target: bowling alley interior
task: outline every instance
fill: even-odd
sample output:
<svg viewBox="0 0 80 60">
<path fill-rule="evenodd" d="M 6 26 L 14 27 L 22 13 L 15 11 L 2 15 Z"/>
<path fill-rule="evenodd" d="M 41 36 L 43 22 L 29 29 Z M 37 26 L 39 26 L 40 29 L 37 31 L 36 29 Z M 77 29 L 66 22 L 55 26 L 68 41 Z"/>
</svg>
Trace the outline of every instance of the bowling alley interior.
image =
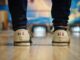
<svg viewBox="0 0 80 60">
<path fill-rule="evenodd" d="M 30 41 L 31 41 L 30 43 L 26 43 L 22 45 L 23 44 L 19 45 L 15 45 L 14 42 L 15 41 L 14 38 L 14 32 L 12 26 L 12 19 L 11 14 L 9 10 L 8 4 L 8 0 L 0 0 L 0 60 L 80 60 L 80 0 L 72 0 L 71 2 L 70 13 L 68 23 L 69 28 L 68 28 L 70 35 L 70 40 L 67 42 L 57 42 L 59 43 L 53 42 L 52 44 L 53 35 L 53 31 L 51 30 L 52 24 L 51 9 L 52 3 L 51 5 L 51 0 L 34 0 L 31 4 L 30 0 L 28 0 L 27 13 L 26 11 L 27 16 L 26 17 L 28 21 L 27 22 L 27 28 L 29 32 L 29 33 L 31 36 Z"/>
</svg>

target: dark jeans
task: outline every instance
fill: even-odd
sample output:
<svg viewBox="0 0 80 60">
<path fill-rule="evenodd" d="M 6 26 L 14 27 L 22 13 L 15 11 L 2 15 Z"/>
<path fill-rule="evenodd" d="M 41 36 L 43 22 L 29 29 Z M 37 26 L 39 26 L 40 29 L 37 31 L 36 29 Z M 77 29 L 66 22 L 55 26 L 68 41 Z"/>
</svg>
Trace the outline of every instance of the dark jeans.
<svg viewBox="0 0 80 60">
<path fill-rule="evenodd" d="M 11 14 L 12 20 L 13 29 L 14 31 L 18 29 L 26 29 L 27 23 L 26 25 L 27 21 L 26 17 L 27 5 L 27 0 L 8 0 L 8 4 L 9 8 Z"/>
<path fill-rule="evenodd" d="M 54 20 L 53 20 L 54 26 L 67 26 L 68 24 L 67 25 L 68 21 L 69 17 L 68 17 L 70 13 L 70 10 L 71 0 L 52 0 L 52 8 L 51 12 L 52 18 L 54 18 Z"/>
<path fill-rule="evenodd" d="M 26 25 L 27 21 L 26 17 L 27 5 L 27 0 L 9 0 L 8 2 L 9 8 L 12 18 L 13 30 L 22 29 L 26 29 Z M 53 24 L 54 22 L 54 26 L 61 26 L 59 25 L 63 26 L 67 26 L 68 21 L 68 17 L 70 13 L 70 10 L 71 0 L 52 0 L 52 7 L 51 14 L 53 19 L 54 17 Z"/>
</svg>

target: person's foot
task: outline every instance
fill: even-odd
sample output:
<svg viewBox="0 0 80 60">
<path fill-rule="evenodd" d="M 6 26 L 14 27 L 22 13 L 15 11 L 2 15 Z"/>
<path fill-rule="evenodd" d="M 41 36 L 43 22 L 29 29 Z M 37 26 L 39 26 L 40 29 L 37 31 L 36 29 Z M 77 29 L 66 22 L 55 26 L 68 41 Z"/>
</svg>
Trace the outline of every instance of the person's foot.
<svg viewBox="0 0 80 60">
<path fill-rule="evenodd" d="M 29 30 L 22 29 L 18 29 L 20 30 L 16 30 L 14 33 L 14 45 L 30 45 L 31 41 L 30 39 L 30 35 L 28 31 Z"/>
<path fill-rule="evenodd" d="M 57 29 L 59 30 L 55 30 L 53 33 L 53 36 L 52 43 L 68 43 L 69 45 L 70 41 L 70 37 L 68 31 L 60 29 Z"/>
</svg>

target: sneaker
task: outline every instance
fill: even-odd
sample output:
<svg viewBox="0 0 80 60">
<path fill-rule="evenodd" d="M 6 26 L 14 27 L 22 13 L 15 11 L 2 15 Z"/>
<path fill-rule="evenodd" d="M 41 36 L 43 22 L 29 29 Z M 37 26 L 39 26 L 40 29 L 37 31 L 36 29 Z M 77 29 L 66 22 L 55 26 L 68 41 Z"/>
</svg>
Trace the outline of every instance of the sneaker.
<svg viewBox="0 0 80 60">
<path fill-rule="evenodd" d="M 62 29 L 54 31 L 53 36 L 52 43 L 68 43 L 69 45 L 70 41 L 70 37 L 68 31 L 64 30 L 60 30 Z"/>
<path fill-rule="evenodd" d="M 18 29 L 20 30 L 16 30 L 14 33 L 14 45 L 30 45 L 30 36 L 28 32 L 28 30 L 22 29 Z"/>
</svg>

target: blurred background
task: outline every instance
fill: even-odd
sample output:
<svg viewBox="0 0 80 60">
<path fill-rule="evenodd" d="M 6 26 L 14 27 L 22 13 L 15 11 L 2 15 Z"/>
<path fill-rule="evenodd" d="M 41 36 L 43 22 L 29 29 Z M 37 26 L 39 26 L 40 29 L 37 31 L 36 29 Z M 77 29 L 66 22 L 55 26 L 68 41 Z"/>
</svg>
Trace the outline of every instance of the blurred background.
<svg viewBox="0 0 80 60">
<path fill-rule="evenodd" d="M 28 19 L 28 23 L 29 25 L 36 24 L 45 24 L 51 26 L 52 25 L 51 10 L 51 5 L 52 5 L 50 0 L 34 0 L 33 4 L 32 2 L 31 4 L 29 0 L 28 1 L 28 6 L 27 13 L 25 14 L 27 14 L 26 18 Z M 80 0 L 72 0 L 71 9 L 70 7 L 71 14 L 70 12 L 69 20 L 68 25 L 69 23 L 70 29 L 72 29 L 74 31 L 79 31 L 80 33 Z M 12 21 L 11 16 L 8 9 L 8 4 L 7 0 L 0 0 L 0 31 L 11 29 L 12 29 Z"/>
</svg>

